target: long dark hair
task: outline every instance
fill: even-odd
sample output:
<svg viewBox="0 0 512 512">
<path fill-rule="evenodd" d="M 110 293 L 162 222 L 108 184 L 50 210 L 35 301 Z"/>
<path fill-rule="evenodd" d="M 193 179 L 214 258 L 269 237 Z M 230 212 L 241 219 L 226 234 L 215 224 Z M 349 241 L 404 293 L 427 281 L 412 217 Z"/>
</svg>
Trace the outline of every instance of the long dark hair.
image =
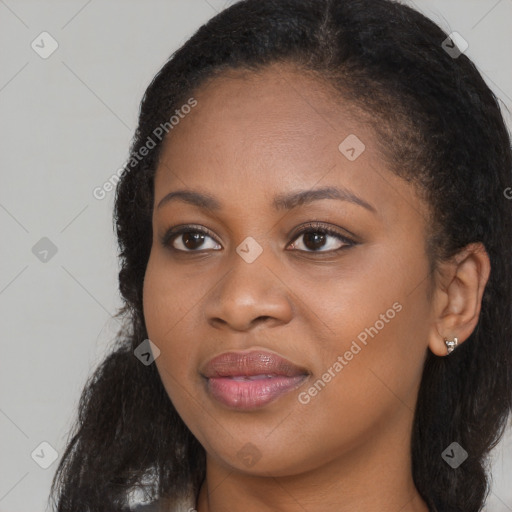
<svg viewBox="0 0 512 512">
<path fill-rule="evenodd" d="M 157 127 L 170 131 L 169 119 L 178 108 L 190 101 L 198 87 L 231 67 L 255 72 L 272 63 L 292 63 L 299 73 L 312 73 L 369 118 L 380 142 L 382 153 L 395 173 L 415 185 L 432 209 L 428 254 L 432 269 L 471 242 L 483 242 L 491 260 L 491 274 L 484 293 L 480 318 L 472 335 L 448 357 L 439 357 L 428 351 L 415 413 L 412 437 L 412 472 L 416 487 L 430 509 L 440 512 L 479 512 L 489 492 L 486 458 L 503 434 L 512 404 L 512 203 L 504 193 L 512 184 L 512 163 L 510 139 L 497 100 L 467 55 L 451 55 L 443 44 L 448 35 L 424 15 L 393 0 L 244 0 L 232 5 L 206 23 L 166 62 L 145 91 L 128 162 L 117 188 L 114 216 L 120 250 L 121 269 L 118 278 L 124 306 L 117 315 L 125 322 L 110 353 L 90 377 L 81 396 L 76 423 L 50 489 L 60 512 L 123 510 L 128 506 L 128 493 L 139 485 L 149 499 L 166 498 L 174 501 L 187 492 L 196 497 L 205 475 L 205 452 L 179 416 L 164 389 L 155 364 L 144 366 L 134 355 L 134 349 L 147 337 L 142 306 L 143 280 L 152 242 L 153 180 L 163 139 Z M 468 458 L 459 468 L 453 470 L 440 455 L 454 440 L 468 452 Z"/>
</svg>

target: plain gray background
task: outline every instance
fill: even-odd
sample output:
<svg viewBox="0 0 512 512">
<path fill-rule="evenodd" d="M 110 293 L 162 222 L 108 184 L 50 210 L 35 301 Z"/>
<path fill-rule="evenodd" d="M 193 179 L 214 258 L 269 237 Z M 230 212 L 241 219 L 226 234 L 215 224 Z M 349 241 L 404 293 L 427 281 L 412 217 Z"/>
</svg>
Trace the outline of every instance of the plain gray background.
<svg viewBox="0 0 512 512">
<path fill-rule="evenodd" d="M 45 510 L 50 484 L 58 459 L 45 470 L 39 464 L 50 463 L 51 450 L 44 441 L 61 455 L 76 411 L 79 396 L 88 375 L 101 359 L 119 327 L 112 317 L 121 303 L 117 289 L 117 253 L 111 218 L 114 192 L 110 192 L 100 201 L 93 196 L 93 190 L 107 182 L 126 161 L 129 144 L 136 125 L 139 104 L 147 84 L 165 61 L 196 29 L 229 3 L 224 0 L 134 0 L 26 1 L 0 0 L 0 43 L 3 50 L 0 77 L 1 156 L 0 223 L 2 238 L 0 281 L 1 342 L 0 401 L 0 512 L 21 512 Z M 489 85 L 512 112 L 512 31 L 512 0 L 415 0 L 413 4 L 449 32 L 458 31 L 470 44 L 465 53 L 473 59 Z M 493 453 L 493 488 L 486 510 L 494 512 L 512 512 L 512 436 L 510 431 Z M 55 43 L 59 47 L 45 59 L 39 54 L 50 51 Z M 512 126 L 510 114 L 505 111 L 506 121 Z"/>
</svg>

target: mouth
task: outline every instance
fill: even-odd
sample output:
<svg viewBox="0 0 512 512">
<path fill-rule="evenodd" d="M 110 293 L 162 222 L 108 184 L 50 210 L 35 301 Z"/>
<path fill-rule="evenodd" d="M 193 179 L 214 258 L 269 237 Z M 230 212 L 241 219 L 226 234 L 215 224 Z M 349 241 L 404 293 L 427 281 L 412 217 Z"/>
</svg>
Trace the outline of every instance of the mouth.
<svg viewBox="0 0 512 512">
<path fill-rule="evenodd" d="M 214 358 L 208 362 L 201 374 L 206 380 L 206 390 L 210 397 L 228 407 L 239 410 L 248 410 L 262 407 L 297 388 L 308 378 L 309 372 L 304 368 L 298 366 L 274 353 L 258 351 L 250 352 L 228 352 Z"/>
</svg>

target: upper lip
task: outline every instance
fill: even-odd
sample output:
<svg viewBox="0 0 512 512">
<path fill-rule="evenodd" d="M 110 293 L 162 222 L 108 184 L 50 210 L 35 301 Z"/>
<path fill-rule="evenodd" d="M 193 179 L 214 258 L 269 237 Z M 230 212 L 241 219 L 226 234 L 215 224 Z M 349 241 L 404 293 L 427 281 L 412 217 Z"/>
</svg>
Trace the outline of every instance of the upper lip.
<svg viewBox="0 0 512 512">
<path fill-rule="evenodd" d="M 226 352 L 215 357 L 208 361 L 204 367 L 201 373 L 205 378 L 220 377 L 246 376 L 265 375 L 275 375 L 291 377 L 301 375 L 305 375 L 309 373 L 305 368 L 296 365 L 290 361 L 274 353 L 257 350 L 259 351 L 241 352 Z"/>
</svg>

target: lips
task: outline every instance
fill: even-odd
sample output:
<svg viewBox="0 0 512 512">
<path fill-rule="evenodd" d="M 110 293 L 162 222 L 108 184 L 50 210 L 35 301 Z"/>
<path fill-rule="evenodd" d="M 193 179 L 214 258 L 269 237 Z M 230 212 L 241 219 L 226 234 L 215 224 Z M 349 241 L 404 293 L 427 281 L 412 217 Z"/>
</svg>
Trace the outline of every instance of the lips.
<svg viewBox="0 0 512 512">
<path fill-rule="evenodd" d="M 290 377 L 307 374 L 307 370 L 296 365 L 290 361 L 270 352 L 259 351 L 245 352 L 230 352 L 222 354 L 210 360 L 206 365 L 202 373 L 206 378 L 219 377 L 251 377 L 259 375 L 278 375 Z"/>
<path fill-rule="evenodd" d="M 263 406 L 275 400 L 284 394 L 300 386 L 309 374 L 307 370 L 276 354 L 263 351 L 254 351 L 250 352 L 230 352 L 222 354 L 212 359 L 206 364 L 201 373 L 207 381 L 206 389 L 210 396 L 228 407 L 238 409 L 250 409 Z"/>
</svg>

